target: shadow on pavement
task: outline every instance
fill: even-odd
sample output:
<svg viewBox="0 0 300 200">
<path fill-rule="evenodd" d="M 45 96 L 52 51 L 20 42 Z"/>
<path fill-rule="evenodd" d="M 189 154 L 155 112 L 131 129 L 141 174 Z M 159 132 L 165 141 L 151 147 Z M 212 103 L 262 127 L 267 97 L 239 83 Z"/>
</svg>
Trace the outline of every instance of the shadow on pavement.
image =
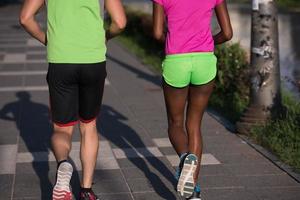
<svg viewBox="0 0 300 200">
<path fill-rule="evenodd" d="M 150 164 L 153 168 L 160 172 L 160 176 L 164 176 L 174 187 L 176 185 L 174 176 L 170 170 L 166 167 L 164 163 L 153 155 L 150 151 L 146 150 L 141 152 L 140 148 L 147 148 L 143 142 L 140 137 L 130 126 L 126 124 L 127 118 L 113 108 L 107 105 L 103 105 L 101 111 L 101 116 L 98 121 L 98 129 L 104 137 L 115 145 L 119 148 L 124 149 L 131 149 L 130 153 L 126 152 L 126 156 L 130 162 L 143 172 L 145 176 L 148 180 L 156 193 L 164 199 L 177 199 L 173 193 L 169 189 L 161 179 L 158 175 L 152 172 L 148 165 Z M 145 158 L 141 158 L 138 154 L 147 155 Z"/>
<path fill-rule="evenodd" d="M 51 199 L 52 191 L 53 186 L 49 178 L 49 155 L 51 150 L 50 141 L 52 133 L 52 126 L 49 119 L 49 110 L 47 106 L 43 104 L 34 102 L 31 99 L 30 93 L 26 92 L 17 92 L 16 95 L 18 99 L 17 101 L 7 104 L 0 110 L 0 118 L 4 120 L 14 121 L 20 133 L 21 140 L 19 140 L 19 151 L 25 152 L 29 152 L 32 154 L 33 160 L 31 164 L 34 170 L 40 181 L 41 199 L 46 200 Z M 78 173 L 74 170 L 72 185 L 73 191 L 78 194 L 79 188 L 79 178 Z"/>
</svg>

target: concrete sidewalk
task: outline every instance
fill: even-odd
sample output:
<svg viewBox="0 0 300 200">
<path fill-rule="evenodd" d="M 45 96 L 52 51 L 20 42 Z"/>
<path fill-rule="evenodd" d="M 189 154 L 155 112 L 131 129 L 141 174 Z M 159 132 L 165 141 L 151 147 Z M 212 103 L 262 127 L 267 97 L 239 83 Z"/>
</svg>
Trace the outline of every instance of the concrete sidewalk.
<svg viewBox="0 0 300 200">
<path fill-rule="evenodd" d="M 160 78 L 144 66 L 132 55 L 122 48 L 115 42 L 110 42 L 107 63 L 108 74 L 102 111 L 98 122 L 101 139 L 98 162 L 96 168 L 94 190 L 105 200 L 126 199 L 147 200 L 169 199 L 168 200 L 180 199 L 174 191 L 174 168 L 178 163 L 178 159 L 167 138 L 167 123 L 163 97 L 160 85 Z M 0 182 L 1 200 L 14 199 L 50 199 L 55 175 L 56 163 L 50 149 L 49 141 L 51 133 L 51 126 L 48 115 L 48 94 L 45 78 L 47 70 L 47 64 L 45 59 L 46 49 L 30 38 L 19 26 L 17 18 L 19 6 L 14 6 L 0 8 Z M 230 132 L 207 113 L 203 122 L 204 152 L 200 180 L 203 191 L 203 199 L 208 200 L 296 200 L 300 199 L 300 184 L 285 173 L 234 134 Z M 71 153 L 72 160 L 77 170 L 74 174 L 72 181 L 73 191 L 77 195 L 81 170 L 79 155 L 79 134 L 77 128 L 73 138 L 73 149 Z M 44 17 L 38 16 L 42 22 Z"/>
</svg>

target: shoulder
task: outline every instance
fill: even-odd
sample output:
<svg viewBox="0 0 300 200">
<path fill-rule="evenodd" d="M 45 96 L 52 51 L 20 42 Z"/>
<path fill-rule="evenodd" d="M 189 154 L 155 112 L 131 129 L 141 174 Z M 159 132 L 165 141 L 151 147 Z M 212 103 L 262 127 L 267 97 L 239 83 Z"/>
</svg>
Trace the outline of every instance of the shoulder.
<svg viewBox="0 0 300 200">
<path fill-rule="evenodd" d="M 152 0 L 153 2 L 161 5 L 164 6 L 167 0 Z"/>
<path fill-rule="evenodd" d="M 215 1 L 215 6 L 216 6 L 224 2 L 224 0 L 215 0 L 216 2 Z"/>
</svg>

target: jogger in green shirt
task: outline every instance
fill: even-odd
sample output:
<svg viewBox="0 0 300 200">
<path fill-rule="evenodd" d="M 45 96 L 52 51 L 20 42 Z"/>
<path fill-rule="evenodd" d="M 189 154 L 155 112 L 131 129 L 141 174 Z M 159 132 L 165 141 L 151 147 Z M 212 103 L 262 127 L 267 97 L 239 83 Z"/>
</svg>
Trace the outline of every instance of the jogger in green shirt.
<svg viewBox="0 0 300 200">
<path fill-rule="evenodd" d="M 105 8 L 112 19 L 108 31 L 104 30 L 100 3 L 99 0 L 47 0 L 25 0 L 20 15 L 20 22 L 27 31 L 36 39 L 47 46 L 47 56 L 49 64 L 47 79 L 49 90 L 51 113 L 53 124 L 52 148 L 58 164 L 56 182 L 53 189 L 52 200 L 68 200 L 72 199 L 72 194 L 69 186 L 73 170 L 73 166 L 68 160 L 69 153 L 71 149 L 71 144 L 74 125 L 79 123 L 81 135 L 81 148 L 80 157 L 82 165 L 82 174 L 80 200 L 95 200 L 99 199 L 91 189 L 94 171 L 96 163 L 99 144 L 99 140 L 96 125 L 96 119 L 100 110 L 106 75 L 106 41 L 117 35 L 125 28 L 126 20 L 125 14 L 120 0 L 104 0 Z M 43 5 L 47 5 L 47 32 L 43 31 L 35 19 L 35 15 Z"/>
</svg>

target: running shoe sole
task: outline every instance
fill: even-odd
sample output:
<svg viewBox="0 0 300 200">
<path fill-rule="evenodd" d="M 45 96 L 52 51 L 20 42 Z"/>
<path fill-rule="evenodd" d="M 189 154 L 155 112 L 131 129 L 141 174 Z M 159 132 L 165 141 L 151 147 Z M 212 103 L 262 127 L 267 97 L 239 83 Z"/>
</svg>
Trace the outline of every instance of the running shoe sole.
<svg viewBox="0 0 300 200">
<path fill-rule="evenodd" d="M 72 194 L 70 190 L 70 181 L 72 176 L 73 170 L 73 168 L 71 164 L 67 162 L 62 162 L 64 163 L 61 163 L 57 171 L 57 178 L 56 183 L 53 189 L 52 199 L 55 200 L 72 200 Z"/>
<path fill-rule="evenodd" d="M 185 198 L 190 198 L 193 194 L 195 185 L 194 180 L 194 173 L 197 167 L 198 163 L 197 155 L 196 157 L 194 154 L 190 154 L 185 158 L 184 163 L 179 179 L 177 187 L 177 193 L 178 191 L 180 195 Z"/>
</svg>

